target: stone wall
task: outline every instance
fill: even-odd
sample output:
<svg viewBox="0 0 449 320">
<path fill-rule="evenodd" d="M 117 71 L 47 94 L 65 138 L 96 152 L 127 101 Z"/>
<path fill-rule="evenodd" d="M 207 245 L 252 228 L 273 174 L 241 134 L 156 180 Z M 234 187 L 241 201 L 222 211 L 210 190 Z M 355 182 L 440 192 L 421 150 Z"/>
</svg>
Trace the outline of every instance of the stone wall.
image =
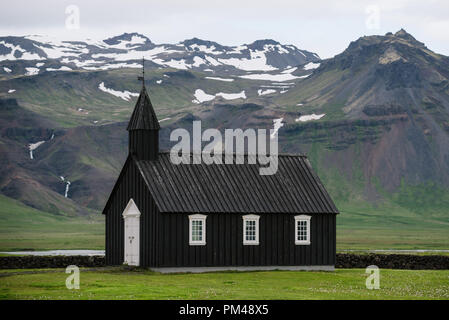
<svg viewBox="0 0 449 320">
<path fill-rule="evenodd" d="M 389 269 L 400 269 L 423 270 L 423 269 L 436 270 L 449 269 L 449 256 L 428 255 L 424 255 L 392 254 L 337 254 L 337 262 L 335 266 L 337 268 L 365 268 L 370 265 L 375 265 L 380 268 Z"/>
<path fill-rule="evenodd" d="M 400 254 L 368 254 L 364 255 L 352 254 L 337 254 L 337 259 L 336 268 L 365 268 L 370 265 L 375 265 L 380 268 L 391 269 L 431 269 L 435 270 L 442 269 L 449 269 L 449 256 L 423 255 L 423 256 Z M 79 267 L 103 267 L 105 262 L 104 257 L 100 256 L 5 256 L 0 258 L 0 269 L 51 268 L 65 268 L 69 265 L 75 265 Z"/>
<path fill-rule="evenodd" d="M 79 267 L 103 267 L 105 263 L 104 257 L 100 256 L 5 256 L 0 258 L 0 269 L 4 269 L 47 268 L 65 268 L 70 265 L 75 265 Z"/>
</svg>

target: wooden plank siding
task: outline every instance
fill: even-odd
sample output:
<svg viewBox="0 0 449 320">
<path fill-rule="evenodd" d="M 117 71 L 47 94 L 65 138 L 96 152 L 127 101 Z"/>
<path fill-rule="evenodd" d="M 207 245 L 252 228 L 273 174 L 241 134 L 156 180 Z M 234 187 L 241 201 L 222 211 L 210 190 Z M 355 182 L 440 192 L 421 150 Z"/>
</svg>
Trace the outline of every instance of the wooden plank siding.
<svg viewBox="0 0 449 320">
<path fill-rule="evenodd" d="M 106 211 L 106 241 L 105 245 L 106 251 L 106 265 L 121 265 L 124 260 L 124 220 L 122 216 L 123 211 L 131 198 L 133 199 L 141 213 L 140 220 L 140 264 L 143 266 L 156 266 L 158 250 L 156 244 L 158 231 L 157 226 L 158 210 L 153 199 L 146 186 L 144 180 L 140 174 L 135 162 L 127 160 L 117 186 L 114 186 L 113 195 Z"/>
<path fill-rule="evenodd" d="M 164 231 L 157 237 L 157 243 L 160 250 L 157 260 L 157 267 L 184 267 L 251 266 L 284 266 L 335 265 L 336 248 L 335 244 L 336 214 L 316 214 L 311 217 L 311 245 L 295 245 L 294 238 L 294 214 L 261 214 L 259 222 L 259 245 L 243 245 L 243 221 L 242 214 L 212 213 L 206 217 L 206 246 L 189 246 L 189 240 L 188 215 L 177 213 L 159 213 L 158 223 L 159 229 Z"/>
</svg>

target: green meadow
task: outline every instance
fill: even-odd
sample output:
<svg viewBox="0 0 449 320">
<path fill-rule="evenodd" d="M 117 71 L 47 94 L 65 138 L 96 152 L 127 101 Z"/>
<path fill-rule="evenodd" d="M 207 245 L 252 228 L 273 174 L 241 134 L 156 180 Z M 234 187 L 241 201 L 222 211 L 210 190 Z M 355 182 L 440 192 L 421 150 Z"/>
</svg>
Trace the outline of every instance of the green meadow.
<svg viewBox="0 0 449 320">
<path fill-rule="evenodd" d="M 440 271 L 420 270 L 380 270 L 380 290 L 368 290 L 365 285 L 367 276 L 364 269 L 338 269 L 334 272 L 283 271 L 257 272 L 225 272 L 194 274 L 162 274 L 139 269 L 132 271 L 121 268 L 99 269 L 92 271 L 80 269 L 80 289 L 67 290 L 65 283 L 68 275 L 63 269 L 43 270 L 30 274 L 31 270 L 0 271 L 0 299 L 153 299 L 241 299 L 245 300 L 256 299 L 412 299 L 449 299 L 449 270 Z"/>
<path fill-rule="evenodd" d="M 340 206 L 341 213 L 337 218 L 337 250 L 402 249 L 448 249 L 449 224 L 441 219 L 427 219 L 398 207 L 390 207 L 376 208 L 365 206 Z M 35 250 L 68 249 L 104 249 L 104 217 L 100 214 L 83 217 L 71 217 L 43 212 L 27 206 L 13 199 L 0 195 L 0 251 Z"/>
<path fill-rule="evenodd" d="M 0 251 L 33 250 L 58 249 L 104 249 L 104 219 L 101 215 L 85 217 L 70 217 L 43 212 L 27 206 L 13 199 L 0 195 Z"/>
</svg>

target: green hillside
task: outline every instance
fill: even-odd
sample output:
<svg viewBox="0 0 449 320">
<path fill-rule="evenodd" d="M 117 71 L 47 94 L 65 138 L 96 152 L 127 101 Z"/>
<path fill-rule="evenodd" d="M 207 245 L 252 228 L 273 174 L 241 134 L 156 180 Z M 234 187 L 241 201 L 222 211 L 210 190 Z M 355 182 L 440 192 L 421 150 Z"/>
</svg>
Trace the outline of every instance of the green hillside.
<svg viewBox="0 0 449 320">
<path fill-rule="evenodd" d="M 104 218 L 100 215 L 95 215 L 83 218 L 60 216 L 40 211 L 29 207 L 13 199 L 0 195 L 0 251 L 29 250 L 56 249 L 104 249 Z"/>
</svg>

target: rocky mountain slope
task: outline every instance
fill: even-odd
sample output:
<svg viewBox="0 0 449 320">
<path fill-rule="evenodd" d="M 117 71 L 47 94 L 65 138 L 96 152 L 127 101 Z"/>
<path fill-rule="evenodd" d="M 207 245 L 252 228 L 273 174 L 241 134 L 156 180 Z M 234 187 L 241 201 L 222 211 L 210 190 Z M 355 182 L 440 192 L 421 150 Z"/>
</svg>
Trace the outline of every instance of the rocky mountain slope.
<svg viewBox="0 0 449 320">
<path fill-rule="evenodd" d="M 361 198 L 373 200 L 392 197 L 401 202 L 408 202 L 425 207 L 424 203 L 416 204 L 433 193 L 436 198 L 425 205 L 434 205 L 441 209 L 449 205 L 447 196 L 441 194 L 449 185 L 449 58 L 432 52 L 423 44 L 401 29 L 395 34 L 389 33 L 384 36 L 374 36 L 364 37 L 352 42 L 344 52 L 331 59 L 322 62 L 312 75 L 295 88 L 275 100 L 277 104 L 284 106 L 286 110 L 298 110 L 303 115 L 315 114 L 321 118 L 316 122 L 297 121 L 286 126 L 283 133 L 288 143 L 288 149 L 301 150 L 314 154 L 317 165 L 325 171 L 340 175 L 342 180 L 331 175 L 326 179 L 337 189 L 351 190 L 361 189 Z M 351 199 L 351 193 L 347 193 L 344 198 Z"/>
</svg>

